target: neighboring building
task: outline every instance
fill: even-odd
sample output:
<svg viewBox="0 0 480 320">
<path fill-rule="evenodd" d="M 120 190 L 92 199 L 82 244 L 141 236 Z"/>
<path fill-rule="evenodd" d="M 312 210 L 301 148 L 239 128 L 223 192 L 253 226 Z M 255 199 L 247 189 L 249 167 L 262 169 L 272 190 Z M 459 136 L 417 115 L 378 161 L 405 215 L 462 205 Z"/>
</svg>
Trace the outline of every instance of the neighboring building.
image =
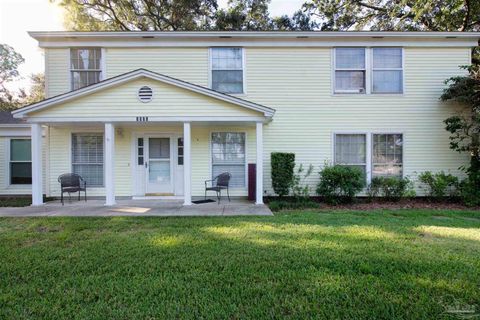
<svg viewBox="0 0 480 320">
<path fill-rule="evenodd" d="M 315 173 L 328 161 L 362 168 L 368 182 L 375 176 L 390 175 L 415 177 L 416 172 L 445 170 L 460 175 L 458 168 L 469 159 L 449 149 L 449 140 L 442 121 L 455 112 L 457 107 L 439 100 L 447 78 L 465 73 L 458 67 L 470 64 L 472 47 L 478 44 L 480 33 L 438 32 L 95 32 L 30 32 L 45 51 L 46 100 L 15 111 L 14 116 L 32 125 L 32 184 L 34 204 L 42 204 L 42 193 L 52 196 L 59 196 L 58 175 L 68 172 L 77 172 L 87 180 L 90 195 L 106 197 L 106 205 L 113 205 L 116 197 L 136 197 L 159 196 L 184 198 L 185 204 L 190 204 L 191 196 L 203 196 L 204 181 L 224 171 L 232 172 L 232 196 L 246 196 L 248 183 L 247 164 L 256 163 L 257 203 L 262 203 L 262 195 L 271 195 L 270 152 L 295 152 L 297 164 L 315 165 Z M 0 193 L 11 192 L 13 177 L 8 173 L 2 177 L 4 186 Z M 25 166 L 8 157 L 4 161 L 7 169 Z M 8 139 L 2 148 L 17 149 L 16 139 Z M 312 174 L 308 182 L 314 187 L 318 180 L 318 174 Z M 20 141 L 18 148 L 26 146 L 28 142 Z M 18 157 L 19 161 L 27 162 L 27 156 Z"/>
<path fill-rule="evenodd" d="M 31 194 L 31 162 L 30 125 L 19 119 L 15 119 L 9 111 L 0 111 L 0 196 L 7 195 L 26 195 Z"/>
</svg>

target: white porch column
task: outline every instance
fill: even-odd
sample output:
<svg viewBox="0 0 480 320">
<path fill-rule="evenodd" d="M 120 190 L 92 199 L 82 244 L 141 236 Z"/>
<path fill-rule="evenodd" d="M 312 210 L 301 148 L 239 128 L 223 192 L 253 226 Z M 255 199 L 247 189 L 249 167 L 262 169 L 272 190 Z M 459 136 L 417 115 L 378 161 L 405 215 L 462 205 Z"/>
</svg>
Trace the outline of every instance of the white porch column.
<svg viewBox="0 0 480 320">
<path fill-rule="evenodd" d="M 32 205 L 35 206 L 43 205 L 43 171 L 42 148 L 42 128 L 41 124 L 36 123 L 31 125 L 31 150 L 32 172 Z"/>
<path fill-rule="evenodd" d="M 256 204 L 263 204 L 263 122 L 257 122 L 256 125 Z"/>
<path fill-rule="evenodd" d="M 105 205 L 110 206 L 115 205 L 115 194 L 114 169 L 114 164 L 115 142 L 115 126 L 111 123 L 105 123 L 104 137 L 105 141 L 105 184 L 106 200 Z"/>
<path fill-rule="evenodd" d="M 192 204 L 191 199 L 191 126 L 190 122 L 184 122 L 184 131 L 183 135 L 184 143 L 184 205 L 188 206 Z"/>
</svg>

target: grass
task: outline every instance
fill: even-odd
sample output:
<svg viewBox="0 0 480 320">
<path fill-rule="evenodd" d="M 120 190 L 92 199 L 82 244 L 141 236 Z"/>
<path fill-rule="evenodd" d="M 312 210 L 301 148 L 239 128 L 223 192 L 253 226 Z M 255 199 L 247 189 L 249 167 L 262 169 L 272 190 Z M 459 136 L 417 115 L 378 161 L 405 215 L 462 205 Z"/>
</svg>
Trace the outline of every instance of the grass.
<svg viewBox="0 0 480 320">
<path fill-rule="evenodd" d="M 0 319 L 133 319 L 227 319 L 261 318 L 390 319 L 454 319 L 456 311 L 480 314 L 480 213 L 462 211 L 397 210 L 365 212 L 340 211 L 283 213 L 273 217 L 189 218 L 148 218 L 126 217 L 96 218 L 0 218 Z"/>
</svg>

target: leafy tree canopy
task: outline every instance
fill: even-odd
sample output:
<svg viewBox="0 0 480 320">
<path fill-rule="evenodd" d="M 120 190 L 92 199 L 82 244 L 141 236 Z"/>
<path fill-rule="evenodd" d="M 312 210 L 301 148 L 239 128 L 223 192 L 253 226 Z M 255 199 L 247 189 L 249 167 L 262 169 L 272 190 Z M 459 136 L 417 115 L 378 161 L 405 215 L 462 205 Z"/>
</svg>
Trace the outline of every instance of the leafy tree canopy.
<svg viewBox="0 0 480 320">
<path fill-rule="evenodd" d="M 68 30 L 83 31 L 115 30 L 128 31 L 138 30 L 143 31 L 157 30 L 170 31 L 203 30 L 230 30 L 247 31 L 270 30 L 313 30 L 317 25 L 306 12 L 299 10 L 290 17 L 286 15 L 279 17 L 271 17 L 268 11 L 270 0 L 229 0 L 227 9 L 220 9 L 216 0 L 104 0 L 57 0 L 56 2 L 66 10 L 66 26 Z"/>
<path fill-rule="evenodd" d="M 320 26 L 321 30 L 365 30 L 402 31 L 480 31 L 480 1 L 476 0 L 362 0 L 310 0 L 303 6 L 310 14 L 322 22 Z"/>
</svg>

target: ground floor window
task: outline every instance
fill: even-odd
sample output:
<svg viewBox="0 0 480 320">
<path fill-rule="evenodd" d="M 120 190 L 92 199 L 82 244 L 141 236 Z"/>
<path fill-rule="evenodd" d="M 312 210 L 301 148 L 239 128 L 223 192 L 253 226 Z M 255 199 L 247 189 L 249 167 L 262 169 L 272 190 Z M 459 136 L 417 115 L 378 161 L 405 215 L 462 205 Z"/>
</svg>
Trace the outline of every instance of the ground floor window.
<svg viewBox="0 0 480 320">
<path fill-rule="evenodd" d="M 32 174 L 31 151 L 31 139 L 11 139 L 10 142 L 10 184 L 15 185 L 32 184 Z"/>
<path fill-rule="evenodd" d="M 373 149 L 372 158 L 372 177 L 381 176 L 395 176 L 402 177 L 403 148 L 403 138 L 402 134 L 372 134 L 372 145 Z"/>
<path fill-rule="evenodd" d="M 373 177 L 386 176 L 392 176 L 401 177 L 403 173 L 403 135 L 396 133 L 376 133 L 372 134 L 366 133 L 356 133 L 352 134 L 346 133 L 334 134 L 334 163 L 359 168 L 365 174 L 367 181 Z"/>
<path fill-rule="evenodd" d="M 241 188 L 246 186 L 246 172 L 245 139 L 245 133 L 239 132 L 213 132 L 211 139 L 212 161 L 212 178 L 224 172 L 229 172 L 232 176 L 230 183 L 230 186 L 234 188 Z"/>
<path fill-rule="evenodd" d="M 84 133 L 78 134 L 72 134 L 72 172 L 78 174 L 86 181 L 87 186 L 100 187 L 104 185 L 104 155 L 103 134 L 99 133 Z"/>
</svg>

